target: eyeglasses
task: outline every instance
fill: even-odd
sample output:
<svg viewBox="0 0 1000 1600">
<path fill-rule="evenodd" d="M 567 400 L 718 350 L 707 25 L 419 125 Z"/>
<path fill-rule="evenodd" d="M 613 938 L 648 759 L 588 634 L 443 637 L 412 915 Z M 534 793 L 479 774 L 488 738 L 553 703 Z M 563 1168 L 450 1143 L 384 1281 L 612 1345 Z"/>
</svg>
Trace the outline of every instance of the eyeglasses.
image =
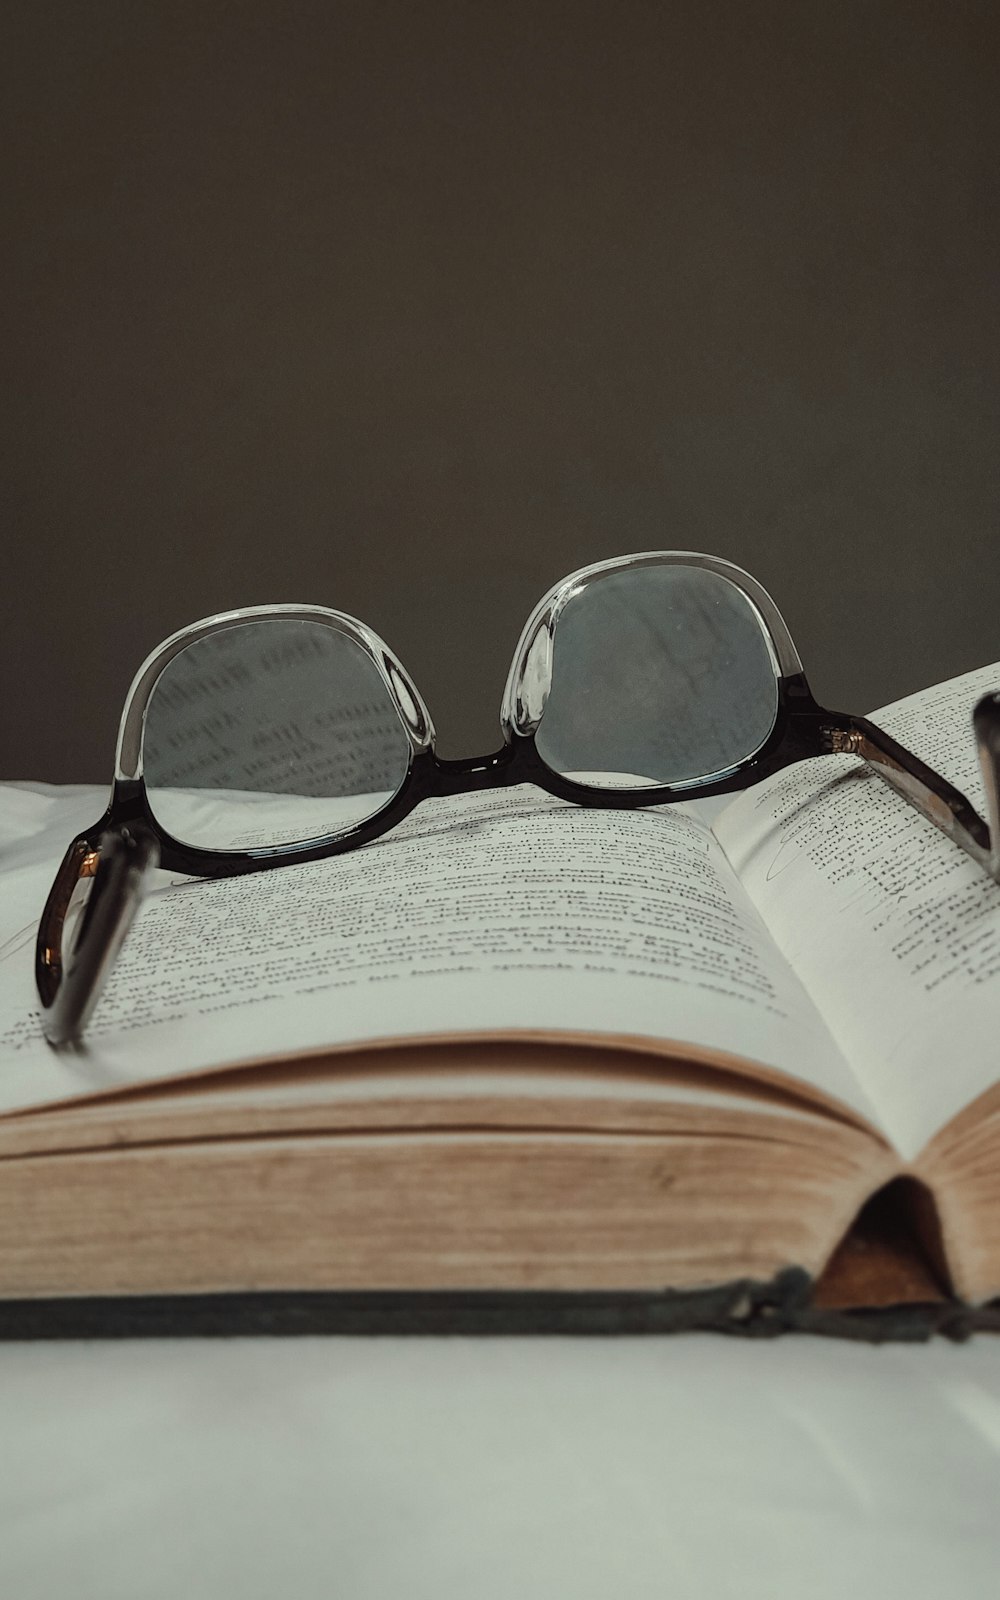
<svg viewBox="0 0 1000 1600">
<path fill-rule="evenodd" d="M 376 840 L 426 799 L 525 782 L 580 806 L 617 808 L 655 805 L 739 791 L 804 758 L 843 751 L 860 757 L 1000 881 L 1000 694 L 981 699 L 973 719 L 986 781 L 992 831 L 959 791 L 865 718 L 825 710 L 814 700 L 786 625 L 766 590 L 747 573 L 720 558 L 687 552 L 652 552 L 605 561 L 576 572 L 552 588 L 530 615 L 515 652 L 501 706 L 502 747 L 486 756 L 455 760 L 438 757 L 430 714 L 407 672 L 375 632 L 345 614 L 315 606 L 257 606 L 213 616 L 172 635 L 147 658 L 131 685 L 120 725 L 114 782 L 107 813 L 71 842 L 44 907 L 35 955 L 45 1035 L 55 1045 L 78 1042 L 140 901 L 145 875 L 153 867 L 196 877 L 222 877 L 324 858 Z M 70 937 L 71 910 L 81 912 Z"/>
</svg>

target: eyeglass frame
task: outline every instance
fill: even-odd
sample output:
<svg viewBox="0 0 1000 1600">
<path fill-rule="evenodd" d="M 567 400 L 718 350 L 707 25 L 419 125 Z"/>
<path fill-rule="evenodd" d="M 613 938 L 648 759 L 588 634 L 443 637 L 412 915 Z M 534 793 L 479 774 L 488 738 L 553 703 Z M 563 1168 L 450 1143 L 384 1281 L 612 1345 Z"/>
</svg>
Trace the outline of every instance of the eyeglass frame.
<svg viewBox="0 0 1000 1600">
<path fill-rule="evenodd" d="M 551 587 L 529 615 L 512 658 L 500 710 L 503 746 L 488 755 L 454 759 L 437 756 L 433 721 L 421 695 L 403 665 L 374 630 L 345 613 L 314 605 L 263 605 L 218 613 L 177 631 L 151 652 L 137 672 L 127 695 L 118 733 L 114 779 L 107 809 L 97 822 L 76 836 L 67 849 L 43 909 L 36 942 L 35 973 L 46 1038 L 55 1046 L 77 1044 L 140 903 L 146 874 L 154 867 L 194 878 L 218 878 L 328 858 L 376 840 L 427 799 L 527 783 L 577 805 L 599 809 L 635 809 L 743 791 L 799 760 L 836 753 L 856 754 L 1000 882 L 1000 692 L 980 699 L 973 717 L 990 814 L 989 826 L 959 790 L 866 718 L 823 708 L 814 698 L 786 623 L 771 596 L 747 571 L 722 558 L 695 552 L 643 552 L 585 566 Z M 185 844 L 168 833 L 150 807 L 144 779 L 142 740 L 146 711 L 159 678 L 176 655 L 206 637 L 251 622 L 271 620 L 317 622 L 354 641 L 375 667 L 396 709 L 410 746 L 406 775 L 391 799 L 370 817 L 336 833 L 315 839 L 238 851 L 209 849 Z M 534 742 L 551 684 L 554 636 L 561 612 L 591 584 L 614 572 L 670 565 L 701 569 L 725 578 L 742 592 L 757 617 L 775 669 L 778 703 L 773 727 L 759 748 L 727 769 L 679 784 L 605 789 L 576 782 L 546 765 Z M 69 959 L 64 962 L 61 938 L 73 896 L 88 879 L 94 880 Z"/>
</svg>

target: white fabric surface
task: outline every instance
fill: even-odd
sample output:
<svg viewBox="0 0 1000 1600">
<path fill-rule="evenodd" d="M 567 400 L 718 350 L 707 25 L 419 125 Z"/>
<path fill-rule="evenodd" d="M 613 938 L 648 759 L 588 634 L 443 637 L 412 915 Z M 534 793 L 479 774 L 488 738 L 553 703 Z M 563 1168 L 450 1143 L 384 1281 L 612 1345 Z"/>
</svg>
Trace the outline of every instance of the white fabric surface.
<svg viewBox="0 0 1000 1600">
<path fill-rule="evenodd" d="M 71 1595 L 77 1600 L 276 1600 L 389 1600 L 459 1600 L 701 1600 L 988 1597 L 996 1594 L 1000 1559 L 1000 1342 L 872 1349 L 803 1338 L 745 1345 L 710 1335 L 642 1340 L 308 1340 L 6 1346 L 0 1353 L 0 1594 L 21 1600 Z"/>
</svg>

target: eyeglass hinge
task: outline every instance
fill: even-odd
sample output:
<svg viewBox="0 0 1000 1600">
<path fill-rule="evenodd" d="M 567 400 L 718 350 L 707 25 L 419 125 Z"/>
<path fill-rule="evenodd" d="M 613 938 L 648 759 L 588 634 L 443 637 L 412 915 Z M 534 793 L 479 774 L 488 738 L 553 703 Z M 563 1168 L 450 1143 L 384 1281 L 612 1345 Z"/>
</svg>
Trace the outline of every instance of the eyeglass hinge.
<svg viewBox="0 0 1000 1600">
<path fill-rule="evenodd" d="M 820 731 L 828 751 L 834 753 L 861 754 L 862 736 L 857 730 L 829 727 L 823 727 Z"/>
</svg>

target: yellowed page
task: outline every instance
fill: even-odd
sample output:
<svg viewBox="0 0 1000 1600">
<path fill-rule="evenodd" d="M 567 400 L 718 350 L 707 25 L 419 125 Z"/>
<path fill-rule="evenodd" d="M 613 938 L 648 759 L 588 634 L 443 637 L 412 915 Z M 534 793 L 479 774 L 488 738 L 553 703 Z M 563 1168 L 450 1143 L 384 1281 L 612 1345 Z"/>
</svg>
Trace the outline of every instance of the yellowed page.
<svg viewBox="0 0 1000 1600">
<path fill-rule="evenodd" d="M 7 872 L 3 916 L 12 930 L 0 968 L 0 1110 L 11 1110 L 236 1062 L 392 1039 L 521 1033 L 602 1036 L 744 1058 L 805 1083 L 871 1122 L 875 1112 L 809 999 L 776 948 L 706 823 L 679 807 L 639 812 L 593 810 L 567 805 L 526 787 L 427 803 L 386 839 L 341 857 L 227 880 L 163 887 L 142 910 L 87 1033 L 86 1050 L 74 1056 L 55 1056 L 41 1038 L 31 975 L 30 935 L 55 864 L 50 860 Z"/>
<path fill-rule="evenodd" d="M 716 833 L 780 948 L 806 988 L 878 1109 L 882 1123 L 900 1153 L 911 1158 L 953 1116 L 1000 1077 L 1000 885 L 854 756 L 833 756 L 802 763 L 742 796 L 715 823 Z M 970 718 L 977 698 L 1000 685 L 1000 666 L 995 664 L 929 689 L 872 714 L 875 721 L 954 783 L 982 811 L 984 797 Z"/>
</svg>

